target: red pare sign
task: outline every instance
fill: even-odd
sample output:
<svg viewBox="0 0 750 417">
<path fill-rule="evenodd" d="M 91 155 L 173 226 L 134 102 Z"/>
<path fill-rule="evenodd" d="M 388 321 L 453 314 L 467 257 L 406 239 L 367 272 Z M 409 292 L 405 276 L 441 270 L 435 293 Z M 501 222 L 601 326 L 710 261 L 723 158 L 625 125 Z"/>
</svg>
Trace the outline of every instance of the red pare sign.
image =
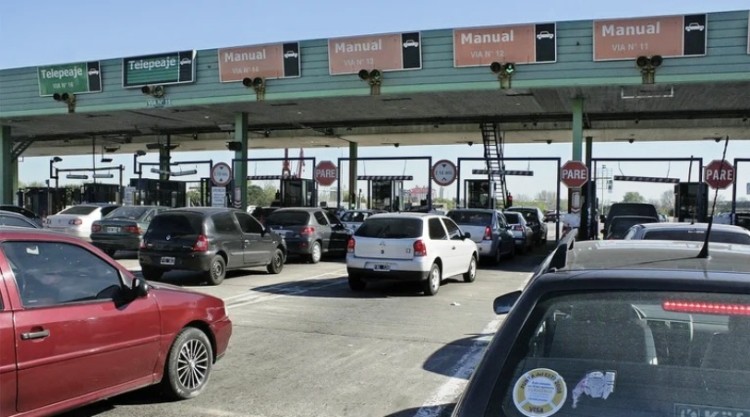
<svg viewBox="0 0 750 417">
<path fill-rule="evenodd" d="M 585 184 L 588 180 L 588 169 L 584 163 L 579 161 L 567 161 L 561 168 L 560 178 L 562 183 L 569 188 L 579 188 Z"/>
<path fill-rule="evenodd" d="M 315 181 L 319 184 L 323 186 L 329 186 L 333 184 L 337 178 L 337 170 L 336 166 L 333 162 L 329 161 L 320 161 L 315 168 Z"/>
<path fill-rule="evenodd" d="M 706 183 L 713 189 L 724 189 L 735 182 L 734 181 L 735 171 L 733 165 L 724 160 L 713 160 L 707 166 L 706 164 L 704 175 Z"/>
</svg>

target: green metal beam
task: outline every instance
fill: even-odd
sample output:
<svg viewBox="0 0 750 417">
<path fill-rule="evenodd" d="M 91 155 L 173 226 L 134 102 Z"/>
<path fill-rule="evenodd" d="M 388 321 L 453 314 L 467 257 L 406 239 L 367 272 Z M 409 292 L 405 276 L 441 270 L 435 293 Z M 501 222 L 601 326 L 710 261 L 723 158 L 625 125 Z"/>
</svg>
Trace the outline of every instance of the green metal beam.
<svg viewBox="0 0 750 417">
<path fill-rule="evenodd" d="M 0 203 L 5 204 L 13 204 L 13 187 L 17 174 L 14 169 L 14 165 L 12 159 L 12 145 L 11 130 L 10 126 L 0 126 Z"/>
<path fill-rule="evenodd" d="M 357 161 L 358 155 L 358 143 L 354 142 L 349 142 L 349 181 L 349 196 L 346 198 L 349 203 L 348 208 L 352 209 L 356 208 L 358 193 L 358 181 L 357 183 L 358 171 L 357 169 L 358 165 Z"/>
<path fill-rule="evenodd" d="M 583 105 L 584 101 L 582 97 L 573 98 L 572 105 L 572 160 L 578 161 L 582 161 L 583 133 Z"/>
<path fill-rule="evenodd" d="M 234 159 L 242 161 L 234 165 L 234 178 L 235 190 L 233 190 L 233 197 L 237 197 L 236 189 L 239 188 L 240 208 L 246 209 L 248 205 L 247 180 L 248 139 L 248 114 L 244 112 L 235 114 L 234 139 L 241 143 L 241 147 L 234 155 Z"/>
</svg>

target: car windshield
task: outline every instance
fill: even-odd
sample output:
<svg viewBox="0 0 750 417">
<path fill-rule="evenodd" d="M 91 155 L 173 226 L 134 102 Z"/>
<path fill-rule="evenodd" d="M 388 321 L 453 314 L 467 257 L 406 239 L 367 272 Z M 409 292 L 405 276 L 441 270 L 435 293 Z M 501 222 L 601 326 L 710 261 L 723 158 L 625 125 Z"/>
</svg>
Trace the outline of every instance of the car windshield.
<svg viewBox="0 0 750 417">
<path fill-rule="evenodd" d="M 373 217 L 366 220 L 355 232 L 355 236 L 375 238 L 416 238 L 422 236 L 422 229 L 423 223 L 421 219 L 411 218 L 381 218 Z"/>
<path fill-rule="evenodd" d="M 300 226 L 309 224 L 310 213 L 306 211 L 291 211 L 275 211 L 266 218 L 266 224 L 270 226 Z"/>
<path fill-rule="evenodd" d="M 644 239 L 651 240 L 669 240 L 692 241 L 705 241 L 705 230 L 685 229 L 683 230 L 659 230 L 647 231 L 644 236 Z M 736 244 L 750 244 L 750 236 L 742 233 L 736 233 L 714 230 L 711 231 L 710 242 L 714 242 Z"/>
<path fill-rule="evenodd" d="M 346 212 L 341 215 L 341 216 L 340 220 L 344 222 L 363 222 L 367 216 L 367 214 L 363 212 Z"/>
<path fill-rule="evenodd" d="M 202 216 L 191 213 L 163 213 L 155 216 L 149 227 L 149 233 L 161 235 L 170 235 L 174 236 L 185 235 L 196 235 L 202 233 Z"/>
<path fill-rule="evenodd" d="M 484 226 L 492 224 L 492 213 L 469 211 L 451 211 L 446 215 L 450 218 L 455 222 L 460 225 L 467 225 Z"/>
<path fill-rule="evenodd" d="M 532 415 L 532 409 L 544 409 L 570 416 L 625 416 L 642 415 L 665 416 L 744 415 L 720 413 L 728 409 L 749 410 L 750 402 L 747 392 L 750 375 L 750 356 L 746 353 L 750 338 L 750 295 L 691 292 L 612 292 L 603 292 L 555 294 L 545 298 L 536 305 L 513 347 L 507 367 L 509 377 L 500 382 L 498 404 L 508 416 Z M 706 410 L 697 414 L 689 410 Z"/>
<path fill-rule="evenodd" d="M 92 213 L 100 207 L 94 206 L 73 206 L 62 211 L 58 214 L 75 215 L 87 215 Z"/>
<path fill-rule="evenodd" d="M 130 206 L 125 207 L 120 207 L 112 211 L 103 218 L 110 219 L 121 219 L 136 220 L 141 218 L 149 209 L 148 207 Z"/>
</svg>

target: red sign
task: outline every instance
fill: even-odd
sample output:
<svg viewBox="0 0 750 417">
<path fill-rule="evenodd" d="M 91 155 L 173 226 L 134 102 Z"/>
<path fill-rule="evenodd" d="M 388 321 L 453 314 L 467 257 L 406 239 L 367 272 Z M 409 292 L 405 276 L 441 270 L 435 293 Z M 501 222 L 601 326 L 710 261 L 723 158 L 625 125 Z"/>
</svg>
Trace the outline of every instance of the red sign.
<svg viewBox="0 0 750 417">
<path fill-rule="evenodd" d="M 421 56 L 420 35 L 419 32 L 404 33 L 328 39 L 329 71 L 330 75 L 349 74 L 356 74 L 363 69 L 368 70 L 377 69 L 381 71 L 391 71 L 421 68 Z"/>
<path fill-rule="evenodd" d="M 728 162 L 724 160 L 712 160 L 705 168 L 705 181 L 711 188 L 718 189 L 725 189 L 734 182 L 734 167 Z"/>
<path fill-rule="evenodd" d="M 329 161 L 320 161 L 315 168 L 315 181 L 319 184 L 323 186 L 330 186 L 336 181 L 337 177 L 337 167 L 333 162 Z"/>
<path fill-rule="evenodd" d="M 579 161 L 568 161 L 561 167 L 561 180 L 564 185 L 569 188 L 581 188 L 588 180 L 588 169 L 584 163 Z"/>
<path fill-rule="evenodd" d="M 246 78 L 262 77 L 268 79 L 273 79 L 299 76 L 299 44 L 295 43 L 276 44 L 222 48 L 218 50 L 219 73 L 221 82 L 232 82 L 241 81 Z"/>
<path fill-rule="evenodd" d="M 520 64 L 542 62 L 554 62 L 556 58 L 555 23 L 551 24 L 533 24 L 523 25 L 454 29 L 453 33 L 454 67 L 489 66 L 493 62 L 505 63 L 510 62 Z"/>
</svg>

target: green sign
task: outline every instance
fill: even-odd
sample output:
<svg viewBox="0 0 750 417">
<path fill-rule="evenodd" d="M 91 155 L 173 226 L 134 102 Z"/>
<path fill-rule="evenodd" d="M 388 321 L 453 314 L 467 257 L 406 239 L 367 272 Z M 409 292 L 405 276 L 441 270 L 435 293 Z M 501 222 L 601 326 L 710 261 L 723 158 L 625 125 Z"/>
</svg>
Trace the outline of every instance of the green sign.
<svg viewBox="0 0 750 417">
<path fill-rule="evenodd" d="M 195 51 L 183 51 L 170 53 L 126 58 L 123 59 L 123 86 L 127 88 L 158 84 L 159 85 L 169 84 L 190 83 L 194 82 L 195 76 Z"/>
<path fill-rule="evenodd" d="M 53 66 L 38 67 L 38 77 L 40 96 L 51 96 L 57 93 L 71 93 L 75 94 L 97 92 L 101 92 L 101 77 L 100 66 L 98 60 L 93 62 L 87 62 L 57 65 Z"/>
</svg>

